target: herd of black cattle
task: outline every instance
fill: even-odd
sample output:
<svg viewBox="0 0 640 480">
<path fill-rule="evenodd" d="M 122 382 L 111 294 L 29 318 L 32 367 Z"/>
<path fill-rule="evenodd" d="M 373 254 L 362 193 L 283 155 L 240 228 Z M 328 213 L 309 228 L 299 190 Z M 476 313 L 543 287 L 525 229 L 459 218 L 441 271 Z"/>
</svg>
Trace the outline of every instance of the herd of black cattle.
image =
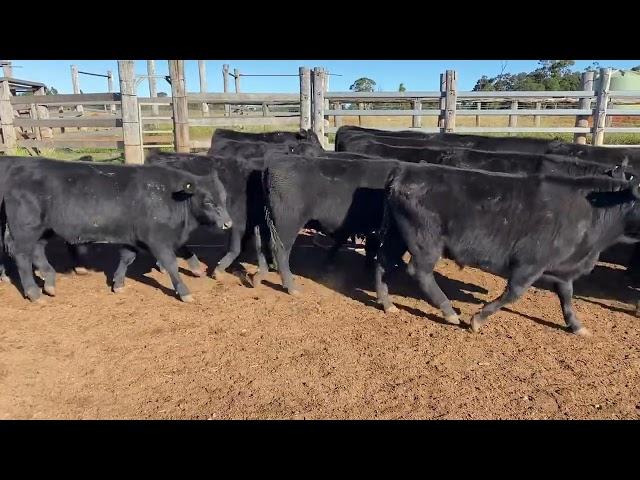
<svg viewBox="0 0 640 480">
<path fill-rule="evenodd" d="M 168 274 L 179 297 L 186 302 L 194 299 L 178 273 L 176 255 L 187 259 L 190 270 L 199 277 L 205 274 L 197 257 L 185 247 L 191 233 L 202 224 L 230 230 L 228 251 L 213 270 L 214 277 L 229 268 L 248 244 L 255 248 L 258 270 L 251 280 L 256 287 L 273 264 L 289 294 L 299 294 L 289 267 L 289 255 L 301 228 L 312 228 L 335 239 L 327 260 L 332 263 L 339 248 L 352 236 L 366 237 L 366 265 L 374 267 L 378 301 L 387 312 L 396 310 L 389 297 L 387 285 L 389 274 L 400 265 L 416 280 L 428 301 L 440 309 L 447 323 L 460 324 L 460 320 L 434 278 L 433 269 L 441 256 L 506 277 L 506 290 L 471 318 L 470 327 L 476 332 L 492 313 L 518 298 L 538 279 L 551 281 L 558 296 L 566 324 L 573 333 L 589 335 L 572 310 L 573 280 L 593 270 L 601 252 L 615 244 L 640 241 L 640 179 L 635 172 L 640 166 L 640 152 L 528 138 L 493 138 L 470 135 L 393 132 L 347 126 L 337 130 L 334 152 L 325 151 L 311 131 L 254 134 L 218 129 L 207 155 L 154 153 L 141 166 L 61 160 L 0 156 L 0 280 L 9 281 L 5 269 L 5 251 L 14 259 L 24 295 L 33 301 L 41 300 L 41 291 L 34 279 L 34 267 L 43 280 L 45 293 L 55 295 L 55 271 L 44 254 L 47 242 L 54 234 L 65 240 L 81 274 L 90 243 L 120 244 L 120 261 L 113 279 L 113 292 L 122 290 L 127 269 L 139 250 L 149 251 Z M 406 266 L 402 258 L 408 250 L 412 257 Z M 630 271 L 640 255 L 631 256 Z"/>
</svg>

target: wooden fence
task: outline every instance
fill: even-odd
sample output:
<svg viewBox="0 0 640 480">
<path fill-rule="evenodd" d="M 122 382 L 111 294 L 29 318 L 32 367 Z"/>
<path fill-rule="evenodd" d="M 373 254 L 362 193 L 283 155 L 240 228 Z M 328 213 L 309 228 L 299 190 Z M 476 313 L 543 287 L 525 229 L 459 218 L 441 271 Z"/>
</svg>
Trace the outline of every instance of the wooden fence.
<svg viewBox="0 0 640 480">
<path fill-rule="evenodd" d="M 9 151 L 18 147 L 34 148 L 78 148 L 95 147 L 124 149 L 126 163 L 142 163 L 144 149 L 152 147 L 172 147 L 179 151 L 208 148 L 211 140 L 191 140 L 189 127 L 238 127 L 267 125 L 279 128 L 296 127 L 313 129 L 330 149 L 327 135 L 336 131 L 347 117 L 365 118 L 374 116 L 411 118 L 411 127 L 383 127 L 389 130 L 412 130 L 428 132 L 493 133 L 573 133 L 576 142 L 585 144 L 590 133 L 593 145 L 603 145 L 604 133 L 640 133 L 640 127 L 614 127 L 606 121 L 614 116 L 639 116 L 640 110 L 634 104 L 640 104 L 640 91 L 609 91 L 611 70 L 601 68 L 599 87 L 594 91 L 594 72 L 583 73 L 582 91 L 562 91 L 458 92 L 456 71 L 449 70 L 440 76 L 440 91 L 422 92 L 327 92 L 327 72 L 320 68 L 299 68 L 300 90 L 295 93 L 239 93 L 239 74 L 236 93 L 187 93 L 183 60 L 170 60 L 171 97 L 138 97 L 136 91 L 140 79 L 134 75 L 134 61 L 119 60 L 120 93 L 12 96 L 7 82 L 0 82 L 0 121 L 3 137 L 0 150 Z M 574 126 L 541 126 L 540 118 L 547 116 L 575 117 Z M 480 118 L 492 116 L 508 116 L 508 126 L 480 126 Z M 457 117 L 475 117 L 475 126 L 456 125 Z M 534 126 L 518 126 L 518 117 L 533 116 Z M 431 127 L 422 127 L 423 117 L 437 117 L 437 122 Z M 28 116 L 16 116 L 18 111 L 29 112 Z M 631 108 L 625 108 L 624 102 L 632 103 Z"/>
</svg>

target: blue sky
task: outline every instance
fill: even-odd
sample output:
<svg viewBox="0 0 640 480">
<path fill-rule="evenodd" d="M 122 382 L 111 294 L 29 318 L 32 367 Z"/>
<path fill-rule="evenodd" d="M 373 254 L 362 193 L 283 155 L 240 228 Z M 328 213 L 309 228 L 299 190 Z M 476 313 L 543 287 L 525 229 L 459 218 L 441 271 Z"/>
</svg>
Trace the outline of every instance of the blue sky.
<svg viewBox="0 0 640 480">
<path fill-rule="evenodd" d="M 537 66 L 537 60 L 419 60 L 413 61 L 397 60 L 207 60 L 207 74 L 208 92 L 219 92 L 223 91 L 222 76 L 222 64 L 229 64 L 231 72 L 235 68 L 246 74 L 297 74 L 299 66 L 321 66 L 340 76 L 331 76 L 329 84 L 330 91 L 346 91 L 356 78 L 371 77 L 382 91 L 396 91 L 401 81 L 409 91 L 434 91 L 439 89 L 439 74 L 450 68 L 458 72 L 459 91 L 471 90 L 478 78 L 483 75 L 494 76 L 499 74 L 505 64 L 504 71 L 514 73 L 534 70 Z M 23 68 L 15 68 L 13 74 L 17 78 L 41 82 L 54 87 L 61 93 L 72 93 L 70 66 L 76 63 L 78 70 L 105 74 L 110 68 L 114 75 L 114 90 L 119 91 L 117 60 L 13 60 L 13 64 Z M 295 92 L 299 89 L 298 77 L 241 77 L 241 92 Z M 106 78 L 80 75 L 80 87 L 84 93 L 105 92 L 107 88 Z M 199 91 L 198 67 L 196 60 L 187 60 L 185 64 L 187 91 L 192 92 Z M 598 60 L 600 66 L 627 69 L 640 65 L 640 60 Z M 156 60 L 157 73 L 163 75 L 169 74 L 167 60 Z M 136 74 L 146 74 L 146 61 L 140 59 L 136 64 Z M 581 71 L 595 60 L 577 60 L 574 69 Z M 139 85 L 138 96 L 148 96 L 148 83 L 144 81 Z M 163 79 L 158 79 L 158 91 L 170 92 L 170 86 Z M 230 77 L 230 88 L 233 92 L 233 79 Z"/>
</svg>

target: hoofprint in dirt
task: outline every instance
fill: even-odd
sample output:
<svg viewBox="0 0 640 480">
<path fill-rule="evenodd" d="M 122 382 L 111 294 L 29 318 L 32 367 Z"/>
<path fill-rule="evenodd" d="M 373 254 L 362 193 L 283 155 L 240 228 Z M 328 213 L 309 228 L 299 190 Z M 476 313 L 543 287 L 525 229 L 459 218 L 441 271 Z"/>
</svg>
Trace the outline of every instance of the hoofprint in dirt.
<svg viewBox="0 0 640 480">
<path fill-rule="evenodd" d="M 633 316 L 633 302 L 638 292 L 629 288 L 623 269 L 601 263 L 592 274 L 576 283 L 574 305 L 578 315 L 595 336 L 586 340 L 566 332 L 556 294 L 542 288 L 531 288 L 519 301 L 499 312 L 485 330 L 475 335 L 463 328 L 444 324 L 438 310 L 422 300 L 413 281 L 400 271 L 390 285 L 393 300 L 401 312 L 387 316 L 376 306 L 372 275 L 364 270 L 364 257 L 351 250 L 340 251 L 337 268 L 329 273 L 324 267 L 325 251 L 314 246 L 310 236 L 300 240 L 292 256 L 292 269 L 304 294 L 296 299 L 283 292 L 279 276 L 272 271 L 261 289 L 246 288 L 240 274 L 229 273 L 219 280 L 184 276 L 197 301 L 191 305 L 175 301 L 168 277 L 155 270 L 152 257 L 140 257 L 133 266 L 122 295 L 111 294 L 106 279 L 117 262 L 116 249 L 105 246 L 95 249 L 95 270 L 84 276 L 60 273 L 57 296 L 40 305 L 27 303 L 13 284 L 0 284 L 0 418 L 84 418 L 227 419 L 250 418 L 388 418 L 640 418 L 640 320 Z M 483 302 L 500 294 L 505 280 L 470 268 L 462 270 L 448 261 L 439 262 L 436 279 L 466 322 Z M 59 272 L 71 272 L 63 245 L 48 249 L 52 263 Z M 214 266 L 224 248 L 194 248 L 205 264 Z M 251 263 L 241 264 L 251 273 L 257 268 Z"/>
</svg>

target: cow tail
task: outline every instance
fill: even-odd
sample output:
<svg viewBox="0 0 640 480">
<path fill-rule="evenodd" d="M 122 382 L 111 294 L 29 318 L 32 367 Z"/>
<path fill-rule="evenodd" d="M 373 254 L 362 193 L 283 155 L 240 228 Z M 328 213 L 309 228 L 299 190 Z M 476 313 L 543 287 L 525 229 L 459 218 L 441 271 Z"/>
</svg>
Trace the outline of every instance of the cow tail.
<svg viewBox="0 0 640 480">
<path fill-rule="evenodd" d="M 268 167 L 262 174 L 262 182 L 264 201 L 264 211 L 265 221 L 269 229 L 270 235 L 270 247 L 272 252 L 273 260 L 277 268 L 279 268 L 277 257 L 277 250 L 285 248 L 279 236 L 273 220 L 273 210 L 271 205 L 269 192 L 270 190 L 270 172 Z"/>
<path fill-rule="evenodd" d="M 385 184 L 384 190 L 383 209 L 382 220 L 380 229 L 379 234 L 380 248 L 382 248 L 387 233 L 390 227 L 391 217 L 390 219 L 389 203 L 391 191 L 395 183 L 397 173 L 397 169 L 393 169 L 390 173 Z"/>
</svg>

